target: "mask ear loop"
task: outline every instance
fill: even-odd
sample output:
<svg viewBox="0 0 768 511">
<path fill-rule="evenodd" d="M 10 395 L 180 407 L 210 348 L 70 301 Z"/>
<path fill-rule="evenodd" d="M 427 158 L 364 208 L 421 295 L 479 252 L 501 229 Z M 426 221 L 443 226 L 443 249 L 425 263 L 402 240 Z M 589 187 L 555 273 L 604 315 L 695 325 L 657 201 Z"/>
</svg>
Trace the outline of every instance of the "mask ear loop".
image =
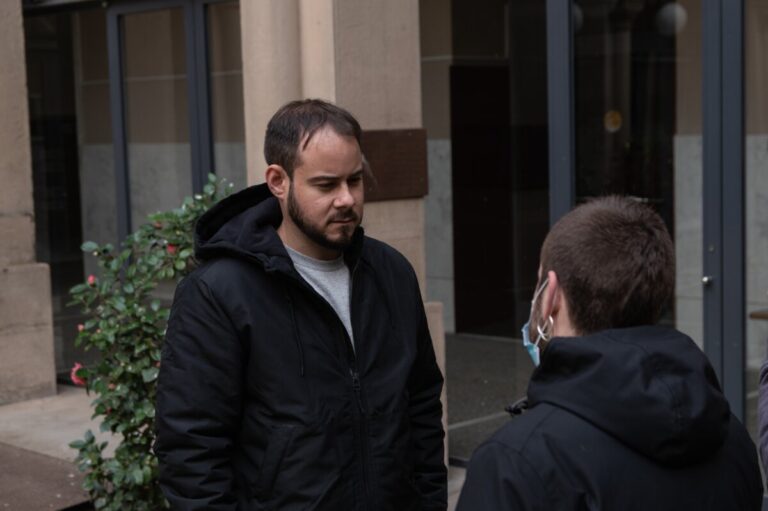
<svg viewBox="0 0 768 511">
<path fill-rule="evenodd" d="M 552 333 L 554 326 L 554 322 L 553 318 L 550 314 L 547 318 L 544 329 L 539 323 L 536 327 L 538 334 L 537 340 L 535 344 L 538 346 L 539 343 L 542 339 L 545 343 L 550 341 L 552 337 Z M 547 327 L 548 327 L 549 332 L 546 331 Z"/>
</svg>

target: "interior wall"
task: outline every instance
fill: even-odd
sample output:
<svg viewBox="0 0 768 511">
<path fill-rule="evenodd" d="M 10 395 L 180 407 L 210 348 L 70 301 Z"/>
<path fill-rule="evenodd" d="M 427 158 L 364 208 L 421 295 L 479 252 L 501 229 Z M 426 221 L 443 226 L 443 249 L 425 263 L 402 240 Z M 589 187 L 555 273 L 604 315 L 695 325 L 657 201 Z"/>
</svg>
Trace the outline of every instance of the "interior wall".
<svg viewBox="0 0 768 511">
<path fill-rule="evenodd" d="M 746 181 L 745 185 L 746 227 L 745 233 L 746 245 L 746 312 L 768 309 L 768 101 L 765 91 L 768 86 L 768 64 L 765 57 L 765 51 L 768 46 L 768 4 L 762 0 L 747 0 L 746 5 L 745 67 L 746 73 L 746 140 L 745 147 Z M 768 339 L 768 321 L 751 319 L 747 323 L 747 368 L 757 371 L 766 356 L 766 343 Z M 750 385 L 756 385 L 756 376 L 753 372 L 750 379 Z"/>
<path fill-rule="evenodd" d="M 689 335 L 699 346 L 703 348 L 703 289 L 701 281 L 703 274 L 703 194 L 703 155 L 702 136 L 703 126 L 702 103 L 702 13 L 701 0 L 683 0 L 678 2 L 685 10 L 687 21 L 676 39 L 677 53 L 676 80 L 676 128 L 673 145 L 674 155 L 674 238 L 676 258 L 675 318 L 677 328 Z"/>
</svg>

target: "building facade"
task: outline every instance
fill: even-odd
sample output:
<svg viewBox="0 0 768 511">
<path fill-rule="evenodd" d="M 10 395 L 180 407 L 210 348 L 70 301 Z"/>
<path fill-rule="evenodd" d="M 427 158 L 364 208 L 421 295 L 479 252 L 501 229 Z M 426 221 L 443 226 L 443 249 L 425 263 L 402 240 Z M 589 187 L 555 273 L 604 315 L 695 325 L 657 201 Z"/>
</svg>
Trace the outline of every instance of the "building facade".
<svg viewBox="0 0 768 511">
<path fill-rule="evenodd" d="M 435 332 L 505 339 L 515 339 L 528 314 L 538 263 L 538 250 L 550 224 L 572 205 L 608 193 L 628 194 L 654 206 L 666 221 L 678 250 L 676 292 L 663 321 L 691 335 L 711 357 L 735 411 L 754 432 L 757 376 L 768 335 L 768 266 L 768 107 L 762 93 L 768 70 L 762 63 L 768 35 L 768 9 L 761 0 L 419 0 L 118 0 L 103 2 L 68 0 L 13 0 L 0 5 L 0 177 L 0 230 L 7 240 L 0 249 L 0 403 L 55 393 L 55 376 L 86 356 L 73 346 L 79 314 L 67 306 L 67 290 L 95 270 L 78 248 L 84 240 L 115 243 L 153 211 L 172 207 L 201 187 L 209 170 L 241 187 L 263 180 L 262 134 L 268 118 L 283 103 L 303 96 L 330 99 L 354 112 L 366 131 L 364 145 L 379 182 L 365 211 L 367 232 L 394 245 L 410 259 L 419 274 Z"/>
</svg>

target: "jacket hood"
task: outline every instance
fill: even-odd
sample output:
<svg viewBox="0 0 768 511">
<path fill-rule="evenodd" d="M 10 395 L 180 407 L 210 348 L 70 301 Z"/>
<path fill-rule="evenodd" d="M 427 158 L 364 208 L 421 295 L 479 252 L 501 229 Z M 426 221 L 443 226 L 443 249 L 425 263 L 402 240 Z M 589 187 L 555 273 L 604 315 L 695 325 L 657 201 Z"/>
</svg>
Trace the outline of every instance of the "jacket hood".
<svg viewBox="0 0 768 511">
<path fill-rule="evenodd" d="M 713 369 L 705 356 L 690 338 L 676 330 L 655 326 L 648 326 L 605 331 L 582 337 L 553 339 L 544 351 L 540 367 L 533 374 L 528 391 L 531 406 L 543 401 L 574 413 L 613 436 L 634 450 L 659 463 L 670 466 L 683 466 L 699 462 L 710 457 L 718 451 L 728 434 L 730 411 Z"/>
<path fill-rule="evenodd" d="M 260 184 L 245 189 L 221 200 L 199 218 L 195 227 L 195 257 L 201 261 L 226 256 L 258 261 L 268 270 L 278 269 L 289 272 L 292 267 L 292 263 L 282 242 L 277 233 L 277 229 L 282 221 L 282 214 L 278 201 L 272 194 L 266 184 Z M 353 238 L 351 247 L 345 253 L 345 260 L 356 259 L 361 249 L 363 234 L 362 228 L 358 228 Z"/>
</svg>

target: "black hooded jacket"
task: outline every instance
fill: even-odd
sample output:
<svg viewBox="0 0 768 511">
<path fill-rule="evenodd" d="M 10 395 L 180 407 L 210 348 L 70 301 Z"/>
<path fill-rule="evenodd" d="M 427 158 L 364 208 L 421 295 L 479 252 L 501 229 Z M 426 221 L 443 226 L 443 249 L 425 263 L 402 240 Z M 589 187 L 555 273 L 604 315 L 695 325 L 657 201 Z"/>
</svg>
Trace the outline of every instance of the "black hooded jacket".
<svg viewBox="0 0 768 511">
<path fill-rule="evenodd" d="M 689 338 L 676 330 L 659 327 L 639 327 L 606 331 L 579 338 L 556 338 L 549 344 L 528 386 L 529 411 L 509 422 L 474 452 L 457 511 L 549 510 L 761 510 L 762 488 L 755 447 L 742 424 L 731 414 L 713 370 L 703 353 Z"/>
<path fill-rule="evenodd" d="M 222 201 L 202 217 L 196 228 L 196 256 L 204 263 L 178 285 L 168 325 L 157 391 L 157 439 L 155 447 L 160 463 L 160 485 L 174 510 L 444 510 L 446 505 L 446 469 L 444 465 L 440 396 L 443 379 L 437 366 L 415 273 L 404 257 L 384 243 L 365 237 L 359 228 L 344 258 L 351 270 L 351 315 L 355 347 L 333 308 L 298 275 L 275 229 L 281 222 L 280 207 L 265 185 L 251 187 Z"/>
</svg>

